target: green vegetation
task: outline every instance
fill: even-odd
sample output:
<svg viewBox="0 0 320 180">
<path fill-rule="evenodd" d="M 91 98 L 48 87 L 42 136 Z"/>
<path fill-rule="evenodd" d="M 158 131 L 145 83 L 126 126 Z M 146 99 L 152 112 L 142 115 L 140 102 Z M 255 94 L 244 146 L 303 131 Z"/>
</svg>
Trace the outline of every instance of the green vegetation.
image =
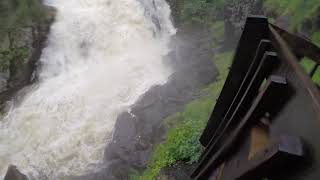
<svg viewBox="0 0 320 180">
<path fill-rule="evenodd" d="M 316 44 L 320 47 L 320 27 L 319 23 L 320 13 L 320 0 L 266 0 L 264 5 L 266 9 L 269 13 L 274 14 L 277 16 L 290 16 L 290 27 L 292 31 L 299 32 L 303 32 L 310 34 L 310 39 Z M 300 63 L 307 73 L 310 73 L 314 66 L 315 66 L 315 62 L 304 57 Z M 314 75 L 312 79 L 316 84 L 320 85 L 320 71 L 318 70 Z"/>
<path fill-rule="evenodd" d="M 220 73 L 217 81 L 202 90 L 207 96 L 203 97 L 188 104 L 183 111 L 175 114 L 169 117 L 165 120 L 168 129 L 167 139 L 162 143 L 156 146 L 152 157 L 148 164 L 147 170 L 140 176 L 135 176 L 131 179 L 151 180 L 155 179 L 163 168 L 171 166 L 178 162 L 193 163 L 197 161 L 203 150 L 203 148 L 198 140 L 204 128 L 217 99 L 221 91 L 227 76 L 233 53 L 227 52 L 216 55 L 214 62 Z M 265 0 L 265 7 L 269 13 L 274 15 L 272 19 L 275 21 L 275 18 L 281 16 L 290 16 L 290 28 L 296 32 L 300 32 L 307 23 L 311 28 L 309 31 L 311 39 L 320 46 L 320 34 L 319 25 L 316 24 L 319 16 L 320 4 L 320 0 Z M 174 10 L 181 24 L 195 23 L 205 25 L 212 33 L 214 39 L 219 41 L 222 40 L 224 33 L 224 24 L 223 17 L 221 17 L 225 0 L 220 0 L 216 1 L 204 0 L 181 0 L 179 7 Z M 305 58 L 301 63 L 308 73 L 314 66 L 314 62 Z M 320 84 L 320 71 L 315 74 L 313 81 Z"/>
<path fill-rule="evenodd" d="M 305 71 L 306 73 L 310 74 L 310 73 L 313 69 L 316 64 L 315 62 L 307 58 L 303 58 L 301 62 L 300 63 Z M 320 70 L 318 69 L 315 73 L 312 78 L 313 82 L 319 86 L 320 86 Z"/>
<path fill-rule="evenodd" d="M 221 19 L 221 17 L 220 17 L 223 13 L 224 0 L 177 0 L 179 1 L 173 3 L 174 6 L 172 6 L 174 16 L 175 16 L 178 21 L 179 24 L 185 24 L 196 23 L 202 25 L 211 25 L 212 22 Z M 172 0 L 170 1 L 174 1 L 176 0 Z"/>
<path fill-rule="evenodd" d="M 312 36 L 312 41 L 318 45 L 320 48 L 320 31 L 316 31 L 318 32 L 314 32 Z"/>
<path fill-rule="evenodd" d="M 43 16 L 43 13 L 40 2 L 39 0 L 1 0 L 0 5 L 0 21 L 1 23 L 0 28 L 5 31 L 9 28 L 18 28 L 22 26 L 26 26 L 37 22 L 41 20 Z"/>
<path fill-rule="evenodd" d="M 135 180 L 154 180 L 163 168 L 171 166 L 178 162 L 183 162 L 191 164 L 197 162 L 203 150 L 203 148 L 199 141 L 200 135 L 205 127 L 217 99 L 221 91 L 228 73 L 233 53 L 229 52 L 225 52 L 217 55 L 214 59 L 214 63 L 219 71 L 219 75 L 215 82 L 201 90 L 201 94 L 206 94 L 206 95 L 188 104 L 183 111 L 175 114 L 165 119 L 165 124 L 168 130 L 166 140 L 160 144 L 156 145 L 152 156 L 147 168 L 140 177 L 137 172 L 130 176 L 130 179 Z M 174 16 L 178 19 L 180 25 L 195 24 L 203 26 L 210 31 L 215 41 L 216 42 L 222 40 L 224 35 L 224 22 L 221 16 L 223 13 L 224 0 L 180 0 L 172 4 Z"/>
<path fill-rule="evenodd" d="M 162 168 L 170 166 L 179 161 L 190 163 L 196 162 L 202 153 L 203 148 L 198 140 L 206 124 L 212 110 L 225 82 L 231 62 L 232 56 L 232 52 L 225 52 L 217 55 L 214 59 L 215 64 L 219 70 L 219 75 L 217 81 L 202 90 L 208 95 L 188 104 L 185 109 L 181 112 L 169 117 L 165 121 L 168 129 L 167 139 L 162 143 L 156 146 L 151 160 L 148 165 L 147 169 L 139 179 L 144 180 L 153 180 L 159 173 Z M 138 179 L 135 177 L 131 179 Z"/>
<path fill-rule="evenodd" d="M 320 31 L 319 27 L 320 7 L 320 0 L 280 0 L 282 1 L 276 0 L 266 0 L 264 4 L 265 8 L 269 14 L 273 14 L 278 17 L 281 16 L 290 16 L 290 29 L 296 32 L 300 32 L 303 31 L 303 26 L 307 26 L 307 30 L 311 35 L 310 37 L 313 42 L 320 46 Z"/>
<path fill-rule="evenodd" d="M 210 30 L 212 33 L 213 38 L 217 41 L 223 40 L 225 31 L 224 21 L 217 21 L 211 25 Z"/>
<path fill-rule="evenodd" d="M 315 64 L 315 62 L 307 58 L 304 58 L 300 63 L 305 71 L 305 72 L 310 73 L 312 70 Z"/>
<path fill-rule="evenodd" d="M 185 22 L 191 20 L 191 21 L 203 24 L 210 22 L 212 22 L 221 12 L 224 2 L 223 0 L 210 1 L 204 0 L 189 0 L 184 2 L 181 9 L 181 20 Z"/>
<path fill-rule="evenodd" d="M 287 15 L 290 16 L 290 23 L 291 29 L 296 31 L 300 31 L 304 23 L 308 21 L 312 23 L 317 23 L 313 20 L 318 17 L 320 5 L 320 0 L 266 0 L 264 4 L 266 8 L 269 12 L 275 13 L 278 16 L 283 16 Z"/>
<path fill-rule="evenodd" d="M 29 55 L 31 47 L 24 42 L 24 38 L 22 36 L 29 34 L 25 32 L 25 28 L 29 28 L 33 29 L 39 25 L 45 18 L 43 9 L 41 6 L 40 0 L 1 0 L 0 3 L 0 61 L 0 72 L 5 72 L 10 71 L 10 77 L 15 76 L 24 64 L 26 59 Z M 30 30 L 29 36 L 33 35 Z"/>
<path fill-rule="evenodd" d="M 28 48 L 24 47 L 20 47 L 18 48 L 12 48 L 9 50 L 0 50 L 0 72 L 4 72 L 8 69 L 10 68 L 10 62 L 14 62 L 15 63 L 15 67 L 21 66 L 23 64 L 25 59 L 29 56 L 29 53 Z M 10 72 L 13 73 L 15 72 Z"/>
</svg>

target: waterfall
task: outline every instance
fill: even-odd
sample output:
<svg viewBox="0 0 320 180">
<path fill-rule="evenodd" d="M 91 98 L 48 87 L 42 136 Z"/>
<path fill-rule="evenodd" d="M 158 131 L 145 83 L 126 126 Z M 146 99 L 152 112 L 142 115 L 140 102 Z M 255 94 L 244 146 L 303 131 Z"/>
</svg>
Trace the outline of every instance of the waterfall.
<svg viewBox="0 0 320 180">
<path fill-rule="evenodd" d="M 65 176 L 80 175 L 98 169 L 102 162 L 104 149 L 111 138 L 115 122 L 118 114 L 129 109 L 134 102 L 152 86 L 165 83 L 172 72 L 163 62 L 163 57 L 167 55 L 170 50 L 168 46 L 171 36 L 175 34 L 175 30 L 170 20 L 170 9 L 165 0 L 46 0 L 45 3 L 58 9 L 56 20 L 52 25 L 47 44 L 39 61 L 38 82 L 24 90 L 25 94 L 18 104 L 12 106 L 0 121 L 0 177 L 4 177 L 5 172 L 9 164 L 14 164 L 31 179 L 60 179 Z"/>
</svg>

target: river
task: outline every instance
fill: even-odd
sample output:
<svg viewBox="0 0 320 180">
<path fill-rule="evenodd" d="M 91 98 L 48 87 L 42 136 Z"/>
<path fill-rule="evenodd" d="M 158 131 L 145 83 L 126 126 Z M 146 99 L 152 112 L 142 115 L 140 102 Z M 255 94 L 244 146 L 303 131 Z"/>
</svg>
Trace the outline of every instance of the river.
<svg viewBox="0 0 320 180">
<path fill-rule="evenodd" d="M 170 9 L 165 0 L 46 0 L 45 3 L 57 9 L 56 21 L 52 25 L 47 44 L 40 59 L 37 74 L 39 80 L 31 86 L 24 89 L 24 94 L 17 104 L 10 107 L 0 122 L 0 177 L 4 177 L 7 167 L 12 163 L 31 179 L 60 179 L 67 176 L 80 175 L 93 171 L 97 171 L 102 165 L 103 153 L 112 136 L 115 122 L 117 117 L 120 113 L 129 109 L 151 86 L 165 84 L 173 70 L 164 63 L 164 57 L 170 52 L 169 41 L 176 31 L 170 19 Z"/>
</svg>

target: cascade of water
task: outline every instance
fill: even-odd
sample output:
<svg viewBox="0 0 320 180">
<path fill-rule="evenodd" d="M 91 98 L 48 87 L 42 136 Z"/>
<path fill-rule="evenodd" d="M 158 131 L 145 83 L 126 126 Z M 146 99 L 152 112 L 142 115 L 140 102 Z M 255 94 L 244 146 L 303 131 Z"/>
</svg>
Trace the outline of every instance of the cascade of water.
<svg viewBox="0 0 320 180">
<path fill-rule="evenodd" d="M 46 4 L 56 7 L 58 11 L 56 21 L 52 26 L 48 41 L 48 45 L 44 50 L 40 60 L 41 68 L 38 74 L 39 82 L 29 87 L 28 91 L 19 104 L 11 108 L 0 122 L 0 177 L 3 177 L 9 164 L 14 164 L 32 179 L 42 179 L 46 177 L 50 179 L 58 179 L 63 176 L 83 174 L 98 168 L 102 160 L 104 149 L 111 136 L 116 118 L 119 113 L 127 109 L 145 92 L 153 85 L 165 83 L 171 73 L 170 69 L 163 64 L 163 58 L 169 51 L 168 45 L 171 36 L 175 34 L 175 30 L 170 20 L 170 9 L 165 0 L 46 0 Z"/>
</svg>

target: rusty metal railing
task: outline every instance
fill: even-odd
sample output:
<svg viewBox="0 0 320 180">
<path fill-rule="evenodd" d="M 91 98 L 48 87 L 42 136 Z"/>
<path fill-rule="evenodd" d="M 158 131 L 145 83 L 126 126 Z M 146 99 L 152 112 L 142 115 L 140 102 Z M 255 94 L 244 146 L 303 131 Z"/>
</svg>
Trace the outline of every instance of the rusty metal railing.
<svg viewBox="0 0 320 180">
<path fill-rule="evenodd" d="M 240 39 L 228 77 L 214 109 L 200 140 L 205 149 L 198 166 L 190 177 L 198 180 L 211 179 L 223 180 L 244 179 L 261 179 L 265 178 L 276 179 L 320 179 L 320 141 L 316 138 L 320 136 L 320 99 L 319 88 L 315 85 L 310 77 L 314 75 L 320 63 L 320 49 L 308 40 L 288 32 L 274 25 L 268 23 L 267 17 L 254 16 L 248 18 L 242 35 Z M 309 76 L 300 65 L 300 60 L 304 57 L 308 57 L 316 63 Z"/>
</svg>

